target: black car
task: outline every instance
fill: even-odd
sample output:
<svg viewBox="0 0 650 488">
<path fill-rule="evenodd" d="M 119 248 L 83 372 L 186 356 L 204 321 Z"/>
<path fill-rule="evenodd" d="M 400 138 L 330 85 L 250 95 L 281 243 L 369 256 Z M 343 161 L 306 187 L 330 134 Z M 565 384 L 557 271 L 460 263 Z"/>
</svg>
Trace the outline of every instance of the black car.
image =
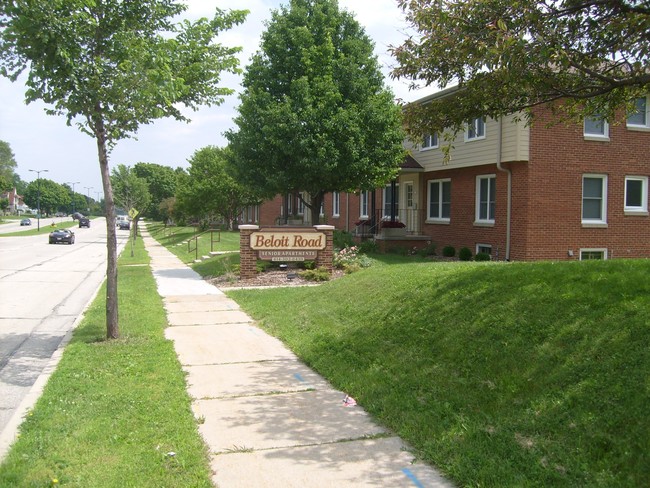
<svg viewBox="0 0 650 488">
<path fill-rule="evenodd" d="M 84 215 L 78 212 L 75 212 L 71 215 L 73 220 L 78 220 L 84 217 Z"/>
<path fill-rule="evenodd" d="M 20 223 L 21 226 L 30 226 L 32 223 L 30 219 L 28 218 L 24 219 L 22 219 Z"/>
<path fill-rule="evenodd" d="M 79 224 L 79 228 L 84 227 L 90 228 L 90 219 L 86 217 L 82 217 L 78 219 Z"/>
<path fill-rule="evenodd" d="M 52 231 L 49 235 L 49 244 L 65 243 L 70 244 L 74 244 L 75 240 L 75 236 L 73 232 L 68 229 L 59 229 Z"/>
<path fill-rule="evenodd" d="M 117 224 L 119 230 L 129 230 L 130 228 L 130 222 L 127 220 L 119 220 Z"/>
</svg>

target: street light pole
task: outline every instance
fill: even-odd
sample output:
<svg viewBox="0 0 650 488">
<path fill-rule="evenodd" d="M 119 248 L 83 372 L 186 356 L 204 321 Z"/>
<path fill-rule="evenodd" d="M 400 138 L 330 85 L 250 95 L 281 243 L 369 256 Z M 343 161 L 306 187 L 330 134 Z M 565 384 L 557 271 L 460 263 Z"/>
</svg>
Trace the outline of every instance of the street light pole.
<svg viewBox="0 0 650 488">
<path fill-rule="evenodd" d="M 87 205 L 87 211 L 89 215 L 90 213 L 90 190 L 94 188 L 92 187 L 85 187 L 83 188 L 87 189 L 87 198 L 88 196 Z"/>
<path fill-rule="evenodd" d="M 75 195 L 74 188 L 75 184 L 79 184 L 81 182 L 66 182 L 66 184 L 71 185 L 72 189 L 72 200 L 71 204 L 72 210 L 72 214 L 76 213 L 75 212 Z"/>
<path fill-rule="evenodd" d="M 40 233 L 40 216 L 41 212 L 40 207 L 40 173 L 42 172 L 46 172 L 50 171 L 45 169 L 43 170 L 37 170 L 29 169 L 28 171 L 37 173 L 37 229 Z"/>
</svg>

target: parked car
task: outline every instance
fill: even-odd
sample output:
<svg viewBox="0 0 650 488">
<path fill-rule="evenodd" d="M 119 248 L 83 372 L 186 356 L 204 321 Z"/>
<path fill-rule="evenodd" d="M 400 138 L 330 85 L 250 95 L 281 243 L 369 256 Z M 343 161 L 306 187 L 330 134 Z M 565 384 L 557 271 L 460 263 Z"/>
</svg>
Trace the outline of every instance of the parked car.
<svg viewBox="0 0 650 488">
<path fill-rule="evenodd" d="M 79 224 L 79 228 L 84 227 L 90 228 L 90 219 L 86 217 L 82 217 L 78 219 Z"/>
<path fill-rule="evenodd" d="M 30 221 L 32 220 L 28 218 L 20 220 L 20 225 L 23 226 L 30 226 L 32 222 Z"/>
<path fill-rule="evenodd" d="M 49 244 L 65 243 L 70 244 L 74 244 L 75 240 L 75 236 L 73 232 L 68 229 L 59 229 L 52 231 L 49 235 Z"/>
<path fill-rule="evenodd" d="M 130 222 L 127 220 L 119 220 L 117 223 L 118 229 L 121 230 L 129 230 L 130 228 Z"/>
</svg>

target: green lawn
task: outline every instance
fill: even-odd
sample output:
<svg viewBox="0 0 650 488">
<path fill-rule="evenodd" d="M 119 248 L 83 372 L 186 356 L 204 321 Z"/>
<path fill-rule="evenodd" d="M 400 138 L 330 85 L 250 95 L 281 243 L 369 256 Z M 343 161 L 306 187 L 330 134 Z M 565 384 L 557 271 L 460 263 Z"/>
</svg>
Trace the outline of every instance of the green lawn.
<svg viewBox="0 0 650 488">
<path fill-rule="evenodd" d="M 167 324 L 164 310 L 140 239 L 138 239 L 134 258 L 126 251 L 119 259 L 119 293 L 121 340 L 105 341 L 105 289 L 101 290 L 67 347 L 60 364 L 48 383 L 42 396 L 21 427 L 21 435 L 0 467 L 0 487 L 47 487 L 54 486 L 118 488 L 131 487 L 211 487 L 207 450 L 199 435 L 186 390 L 184 376 L 171 342 L 164 339 L 163 330 Z"/>
<path fill-rule="evenodd" d="M 54 229 L 51 225 L 51 220 L 45 219 L 41 219 L 40 228 L 39 230 L 38 228 L 36 219 L 32 219 L 32 225 L 21 227 L 20 231 L 10 233 L 0 234 L 0 237 L 30 236 L 37 235 L 47 235 Z M 71 221 L 64 221 L 56 224 L 56 229 L 65 228 L 74 228 L 78 227 L 78 222 L 70 220 Z"/>
<path fill-rule="evenodd" d="M 230 295 L 264 327 L 339 388 L 353 396 L 368 412 L 411 444 L 423 458 L 437 466 L 461 487 L 648 487 L 650 463 L 650 260 L 623 260 L 558 263 L 426 263 L 388 255 L 372 267 L 318 287 L 230 291 Z"/>
<path fill-rule="evenodd" d="M 240 243 L 239 232 L 233 231 L 215 231 L 211 237 L 210 232 L 204 233 L 199 232 L 198 245 L 198 252 L 194 251 L 194 242 L 190 247 L 192 251 L 188 251 L 188 245 L 187 241 L 197 234 L 197 229 L 194 227 L 184 227 L 178 226 L 166 227 L 159 223 L 147 222 L 147 228 L 151 235 L 153 237 L 166 247 L 184 262 L 193 266 L 196 257 L 200 258 L 207 255 L 212 251 L 219 252 L 238 252 Z"/>
</svg>

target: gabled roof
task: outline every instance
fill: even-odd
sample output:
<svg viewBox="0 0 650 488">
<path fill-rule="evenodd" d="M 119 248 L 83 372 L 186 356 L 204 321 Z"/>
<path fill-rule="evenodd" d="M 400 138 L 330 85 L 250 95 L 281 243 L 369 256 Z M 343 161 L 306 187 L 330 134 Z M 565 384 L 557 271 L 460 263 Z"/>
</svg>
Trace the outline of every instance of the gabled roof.
<svg viewBox="0 0 650 488">
<path fill-rule="evenodd" d="M 409 172 L 413 172 L 424 171 L 424 167 L 419 164 L 410 154 L 407 154 L 400 168 L 404 171 Z"/>
</svg>

